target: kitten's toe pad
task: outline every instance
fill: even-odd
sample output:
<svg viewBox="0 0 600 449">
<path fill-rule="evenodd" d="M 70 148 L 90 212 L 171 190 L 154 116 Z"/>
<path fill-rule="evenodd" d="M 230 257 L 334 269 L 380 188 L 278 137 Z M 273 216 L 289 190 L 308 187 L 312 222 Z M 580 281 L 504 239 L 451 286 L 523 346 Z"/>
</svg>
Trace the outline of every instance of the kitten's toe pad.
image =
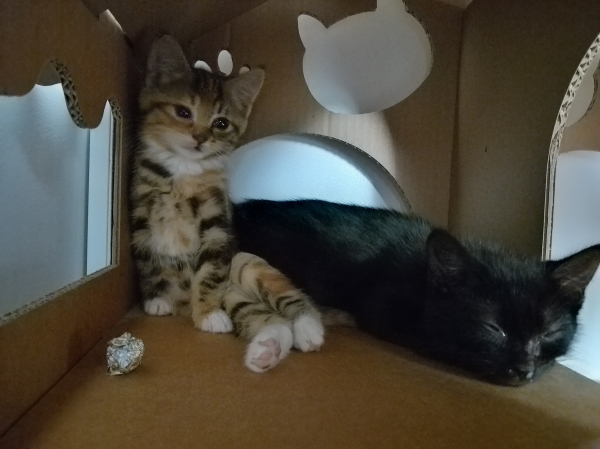
<svg viewBox="0 0 600 449">
<path fill-rule="evenodd" d="M 304 352 L 316 351 L 320 349 L 324 342 L 324 336 L 325 330 L 323 325 L 318 318 L 308 315 L 302 315 L 293 322 L 294 347 Z"/>
<path fill-rule="evenodd" d="M 147 314 L 151 315 L 160 316 L 169 315 L 173 313 L 173 309 L 172 304 L 169 300 L 163 298 L 157 297 L 150 300 L 146 300 L 144 303 L 144 309 Z"/>
<path fill-rule="evenodd" d="M 213 333 L 227 333 L 233 331 L 233 326 L 231 320 L 227 314 L 222 310 L 216 310 L 207 315 L 200 323 L 200 329 L 203 331 Z"/>
<path fill-rule="evenodd" d="M 289 354 L 293 341 L 292 333 L 289 327 L 281 324 L 267 326 L 260 331 L 249 344 L 247 350 L 245 358 L 245 365 L 252 371 L 258 373 L 262 373 L 274 367 Z"/>
</svg>

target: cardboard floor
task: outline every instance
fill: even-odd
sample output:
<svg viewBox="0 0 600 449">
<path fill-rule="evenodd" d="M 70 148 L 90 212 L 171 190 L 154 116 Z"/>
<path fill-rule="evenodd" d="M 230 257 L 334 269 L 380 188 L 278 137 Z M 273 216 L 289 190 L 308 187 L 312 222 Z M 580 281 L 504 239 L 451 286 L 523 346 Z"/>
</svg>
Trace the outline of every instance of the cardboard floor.
<svg viewBox="0 0 600 449">
<path fill-rule="evenodd" d="M 329 328 L 324 348 L 318 353 L 304 354 L 295 352 L 273 371 L 262 375 L 251 373 L 242 364 L 245 343 L 229 335 L 211 335 L 195 330 L 188 319 L 148 317 L 136 310 L 129 314 L 46 395 L 0 439 L 0 448 L 204 448 L 584 448 L 600 436 L 600 386 L 559 365 L 535 383 L 521 388 L 489 385 L 446 370 L 397 347 L 377 340 L 354 329 Z M 146 350 L 142 364 L 136 371 L 124 376 L 111 377 L 106 374 L 106 341 L 127 331 L 145 342 Z"/>
</svg>

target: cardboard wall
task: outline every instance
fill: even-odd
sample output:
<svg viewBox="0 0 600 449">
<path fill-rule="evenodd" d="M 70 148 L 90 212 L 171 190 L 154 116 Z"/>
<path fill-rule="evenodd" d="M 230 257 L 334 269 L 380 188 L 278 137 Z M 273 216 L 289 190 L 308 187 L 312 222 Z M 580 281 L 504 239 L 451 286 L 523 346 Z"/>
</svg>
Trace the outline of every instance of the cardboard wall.
<svg viewBox="0 0 600 449">
<path fill-rule="evenodd" d="M 433 50 L 433 67 L 426 81 L 404 101 L 382 112 L 356 115 L 337 114 L 326 110 L 312 97 L 304 81 L 302 66 L 304 48 L 298 33 L 297 17 L 302 13 L 308 13 L 320 19 L 327 27 L 346 16 L 376 9 L 375 0 L 332 1 L 324 2 L 317 0 L 270 0 L 221 27 L 202 36 L 192 43 L 188 52 L 191 60 L 203 59 L 215 70 L 217 55 L 225 47 L 233 55 L 234 73 L 245 64 L 263 66 L 266 71 L 266 80 L 247 131 L 246 142 L 269 135 L 291 132 L 310 132 L 338 138 L 358 147 L 378 160 L 397 180 L 405 193 L 414 212 L 424 216 L 440 225 L 446 225 L 448 218 L 450 168 L 454 134 L 454 117 L 457 83 L 462 10 L 454 6 L 430 0 L 406 1 L 407 6 L 423 23 L 430 36 Z"/>
<path fill-rule="evenodd" d="M 31 308 L 19 311 L 3 320 L 0 326 L 0 434 L 4 431 L 67 372 L 131 306 L 134 296 L 128 234 L 126 199 L 128 170 L 126 157 L 130 140 L 131 116 L 130 50 L 118 26 L 105 15 L 96 18 L 79 0 L 49 0 L 42 2 L 31 0 L 17 0 L 0 2 L 0 95 L 23 95 L 33 87 L 43 67 L 43 83 L 53 83 L 58 79 L 48 66 L 47 61 L 54 58 L 62 63 L 67 70 L 78 99 L 78 125 L 93 128 L 100 122 L 107 100 L 112 99 L 122 117 L 119 139 L 123 141 L 122 148 L 117 147 L 113 220 L 118 231 L 114 236 L 116 264 L 37 302 Z"/>
<path fill-rule="evenodd" d="M 105 270 L 83 283 L 55 294 L 56 298 L 0 326 L 0 434 L 4 431 L 71 368 L 134 301 L 134 281 L 129 252 L 126 201 L 128 133 L 132 131 L 130 105 L 137 91 L 131 83 L 132 57 L 126 36 L 135 42 L 147 34 L 169 31 L 186 44 L 190 59 L 204 59 L 214 67 L 218 52 L 225 47 L 233 54 L 234 72 L 244 64 L 264 66 L 268 74 L 264 89 L 257 102 L 246 140 L 287 132 L 312 132 L 341 139 L 358 147 L 377 159 L 398 180 L 415 212 L 459 232 L 497 240 L 524 252 L 540 255 L 542 237 L 546 167 L 551 136 L 561 102 L 579 61 L 600 30 L 600 5 L 589 0 L 555 1 L 533 0 L 476 0 L 465 10 L 434 0 L 405 0 L 409 8 L 421 19 L 430 35 L 433 49 L 433 68 L 427 80 L 405 101 L 383 112 L 358 115 L 338 115 L 325 110 L 310 95 L 302 75 L 303 47 L 297 31 L 297 16 L 308 11 L 328 26 L 348 15 L 375 9 L 376 0 L 317 0 L 185 1 L 167 2 L 92 0 L 6 0 L 0 4 L 0 95 L 23 95 L 34 85 L 47 61 L 55 57 L 67 67 L 78 94 L 82 124 L 93 127 L 99 123 L 106 100 L 114 97 L 123 113 L 124 148 L 118 159 L 118 265 Z M 108 14 L 96 15 L 109 8 L 120 24 L 116 24 Z M 55 76 L 45 73 L 44 82 L 55 82 Z"/>
<path fill-rule="evenodd" d="M 261 4 L 267 0 L 224 1 L 220 0 L 176 0 L 162 1 L 130 0 L 126 2 L 119 0 L 82 0 L 94 15 L 98 15 L 108 9 L 118 20 L 120 25 L 125 33 L 132 42 L 145 42 L 148 37 L 161 33 L 168 32 L 173 35 L 183 44 L 187 43 L 201 34 L 221 25 Z"/>
<path fill-rule="evenodd" d="M 558 112 L 570 82 L 582 58 L 600 31 L 600 4 L 588 0 L 560 1 L 522 0 L 475 0 L 466 10 L 464 21 L 459 90 L 457 139 L 453 161 L 450 218 L 450 226 L 453 231 L 498 241 L 513 249 L 539 257 L 542 253 L 542 239 L 544 228 L 544 206 L 546 183 L 546 169 L 551 138 Z"/>
</svg>

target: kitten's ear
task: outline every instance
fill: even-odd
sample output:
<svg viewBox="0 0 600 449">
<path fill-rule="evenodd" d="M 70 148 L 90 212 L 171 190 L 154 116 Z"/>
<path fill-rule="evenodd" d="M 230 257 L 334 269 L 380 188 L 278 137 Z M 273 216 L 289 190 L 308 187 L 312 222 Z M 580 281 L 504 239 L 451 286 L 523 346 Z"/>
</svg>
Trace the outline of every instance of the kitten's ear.
<svg viewBox="0 0 600 449">
<path fill-rule="evenodd" d="M 301 14 L 298 18 L 298 26 L 299 34 L 305 49 L 308 49 L 318 42 L 326 38 L 326 27 L 318 19 L 306 14 Z"/>
<path fill-rule="evenodd" d="M 429 272 L 434 283 L 441 281 L 446 284 L 450 282 L 457 283 L 465 279 L 469 269 L 472 265 L 472 257 L 458 240 L 445 231 L 440 229 L 434 229 L 430 234 L 426 242 Z"/>
<path fill-rule="evenodd" d="M 546 265 L 547 276 L 557 281 L 562 292 L 581 305 L 584 295 L 585 290 L 595 273 L 600 263 L 600 245 L 595 245 L 558 261 L 549 261 L 545 263 Z"/>
<path fill-rule="evenodd" d="M 163 85 L 174 81 L 188 77 L 191 73 L 191 68 L 178 42 L 171 35 L 164 35 L 154 42 L 150 51 L 147 62 L 146 87 Z"/>
<path fill-rule="evenodd" d="M 225 82 L 224 88 L 231 102 L 246 119 L 249 115 L 253 104 L 261 89 L 265 76 L 265 72 L 259 68 L 254 68 L 249 71 L 230 79 Z"/>
</svg>

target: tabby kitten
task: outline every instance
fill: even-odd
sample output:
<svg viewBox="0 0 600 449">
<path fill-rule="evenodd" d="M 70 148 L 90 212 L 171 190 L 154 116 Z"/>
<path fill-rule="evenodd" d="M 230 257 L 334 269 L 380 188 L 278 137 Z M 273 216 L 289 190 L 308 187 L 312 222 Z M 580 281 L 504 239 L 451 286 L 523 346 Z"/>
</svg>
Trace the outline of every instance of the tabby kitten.
<svg viewBox="0 0 600 449">
<path fill-rule="evenodd" d="M 583 304 L 585 290 L 600 263 L 600 245 L 590 247 L 562 260 L 544 262 L 518 257 L 488 245 L 467 240 L 460 242 L 443 230 L 434 228 L 424 220 L 394 211 L 336 204 L 313 200 L 282 202 L 259 200 L 234 205 L 233 223 L 240 250 L 251 254 L 239 253 L 233 263 L 238 272 L 232 281 L 253 276 L 245 271 L 266 261 L 287 276 L 286 281 L 299 287 L 318 304 L 344 310 L 352 315 L 360 328 L 384 340 L 403 345 L 496 383 L 518 385 L 532 381 L 553 364 L 554 360 L 568 351 L 577 330 L 577 315 Z M 237 258 L 244 257 L 245 265 L 237 267 Z"/>
<path fill-rule="evenodd" d="M 142 119 L 139 134 L 139 145 L 134 164 L 134 175 L 131 195 L 132 209 L 132 245 L 146 313 L 153 315 L 191 314 L 196 327 L 209 332 L 229 332 L 232 328 L 231 320 L 222 309 L 222 299 L 228 284 L 230 265 L 233 253 L 230 226 L 230 206 L 226 189 L 225 169 L 230 154 L 245 130 L 253 103 L 263 83 L 264 72 L 257 68 L 232 79 L 190 67 L 180 47 L 171 36 L 163 36 L 153 44 L 148 58 L 145 82 L 138 100 Z"/>
</svg>

